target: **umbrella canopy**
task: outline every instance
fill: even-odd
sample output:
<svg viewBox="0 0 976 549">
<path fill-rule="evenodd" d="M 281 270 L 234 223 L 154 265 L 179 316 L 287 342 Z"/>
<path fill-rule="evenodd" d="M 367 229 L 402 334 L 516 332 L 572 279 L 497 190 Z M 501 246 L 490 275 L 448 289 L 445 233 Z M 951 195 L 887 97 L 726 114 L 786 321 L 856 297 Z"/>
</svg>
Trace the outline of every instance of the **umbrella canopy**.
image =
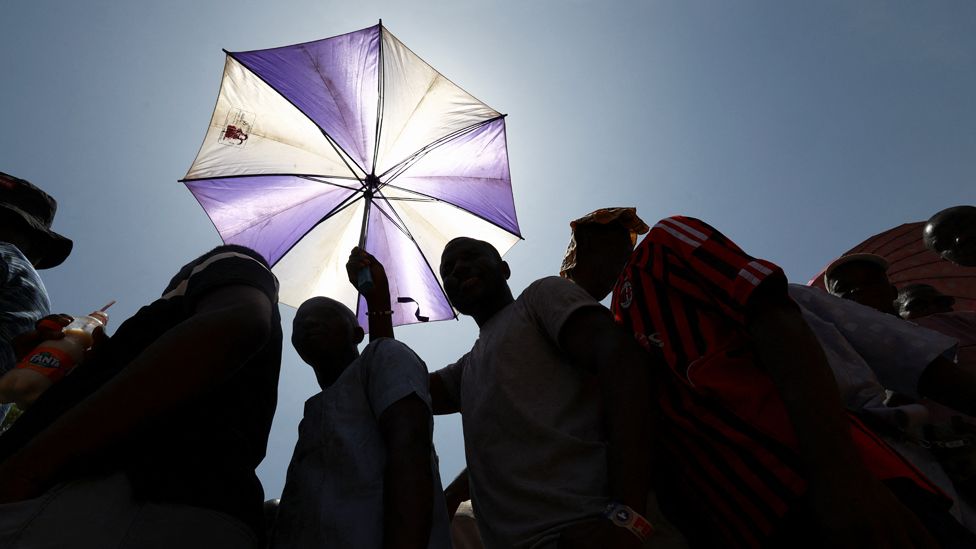
<svg viewBox="0 0 976 549">
<path fill-rule="evenodd" d="M 437 268 L 444 245 L 454 237 L 467 236 L 487 241 L 504 254 L 521 238 L 514 206 L 508 162 L 504 116 L 445 78 L 380 25 L 343 35 L 284 47 L 227 54 L 221 89 L 204 143 L 183 181 L 212 220 L 224 242 L 252 247 L 267 259 L 281 282 L 280 301 L 296 307 L 311 296 L 327 296 L 351 306 L 365 328 L 365 302 L 348 282 L 344 266 L 351 248 L 360 244 L 387 267 L 396 325 L 456 317 L 445 295 Z"/>
<path fill-rule="evenodd" d="M 889 279 L 898 289 L 913 283 L 922 283 L 931 285 L 944 294 L 955 298 L 956 302 L 954 307 L 956 311 L 976 311 L 976 268 L 957 265 L 943 259 L 925 247 L 922 239 L 925 222 L 913 222 L 903 224 L 873 236 L 841 255 L 844 256 L 857 253 L 871 253 L 885 258 L 889 262 L 888 273 Z M 823 271 L 810 281 L 809 285 L 824 288 Z"/>
</svg>

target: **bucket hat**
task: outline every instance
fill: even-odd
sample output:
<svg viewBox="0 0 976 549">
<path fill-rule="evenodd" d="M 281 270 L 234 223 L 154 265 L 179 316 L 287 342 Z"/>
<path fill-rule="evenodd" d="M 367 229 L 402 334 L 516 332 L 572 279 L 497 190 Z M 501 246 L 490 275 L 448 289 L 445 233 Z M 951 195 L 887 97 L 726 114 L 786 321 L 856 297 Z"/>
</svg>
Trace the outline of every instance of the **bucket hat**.
<svg viewBox="0 0 976 549">
<path fill-rule="evenodd" d="M 0 217 L 4 224 L 12 224 L 28 231 L 33 241 L 33 245 L 39 250 L 41 258 L 35 268 L 42 269 L 54 267 L 62 263 L 70 254 L 73 244 L 71 240 L 53 231 L 51 227 L 57 208 L 55 199 L 28 181 L 0 172 Z"/>
</svg>

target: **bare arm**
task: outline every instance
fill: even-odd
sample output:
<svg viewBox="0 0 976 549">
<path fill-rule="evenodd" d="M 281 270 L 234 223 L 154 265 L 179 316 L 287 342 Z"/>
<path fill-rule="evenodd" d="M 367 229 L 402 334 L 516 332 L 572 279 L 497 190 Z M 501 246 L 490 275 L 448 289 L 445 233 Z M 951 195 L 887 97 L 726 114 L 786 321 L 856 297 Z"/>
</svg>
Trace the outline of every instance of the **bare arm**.
<svg viewBox="0 0 976 549">
<path fill-rule="evenodd" d="M 355 288 L 358 282 L 358 274 L 360 270 L 365 268 L 369 269 L 373 282 L 373 287 L 368 291 L 362 294 L 366 301 L 368 311 L 375 314 L 367 314 L 370 342 L 383 337 L 394 338 L 392 314 L 383 314 L 392 310 L 388 279 L 383 265 L 370 254 L 357 247 L 352 250 L 346 266 L 348 279 Z"/>
<path fill-rule="evenodd" d="M 560 347 L 578 366 L 595 373 L 599 381 L 604 406 L 608 443 L 608 469 L 611 497 L 642 514 L 646 511 L 646 500 L 650 488 L 651 432 L 650 380 L 648 355 L 614 323 L 608 311 L 602 307 L 582 308 L 572 314 L 562 327 L 559 336 Z"/>
<path fill-rule="evenodd" d="M 779 391 L 796 434 L 800 456 L 808 472 L 810 501 L 817 521 L 837 547 L 933 547 L 937 546 L 912 513 L 903 507 L 869 471 L 855 447 L 850 432 L 850 422 L 843 408 L 835 380 L 818 341 L 803 319 L 799 310 L 787 297 L 772 291 L 774 281 L 768 279 L 752 295 L 747 316 L 747 328 L 754 340 L 759 359 Z"/>
<path fill-rule="evenodd" d="M 445 498 L 449 519 L 452 520 L 462 502 L 466 501 L 471 499 L 470 492 L 470 488 L 467 468 L 464 468 L 459 474 L 444 490 Z"/>
<path fill-rule="evenodd" d="M 265 344 L 271 332 L 270 320 L 272 304 L 266 295 L 253 287 L 241 285 L 218 288 L 201 298 L 193 315 L 161 336 L 109 382 L 61 417 L 20 451 L 0 466 L 0 501 L 13 501 L 40 493 L 72 466 L 91 458 L 100 450 L 123 439 L 131 432 L 188 399 L 200 394 L 220 383 Z"/>
<path fill-rule="evenodd" d="M 379 425 L 386 447 L 386 469 L 384 481 L 384 549 L 422 549 L 427 547 L 431 530 L 433 506 L 433 476 L 431 458 L 431 433 L 429 427 L 431 412 L 417 395 L 413 394 L 398 401 L 385 410 L 379 418 Z"/>
<path fill-rule="evenodd" d="M 451 398 L 443 380 L 437 372 L 434 372 L 429 375 L 429 388 L 434 415 L 444 415 L 460 412 L 460 407 L 454 403 L 452 398 Z"/>
</svg>

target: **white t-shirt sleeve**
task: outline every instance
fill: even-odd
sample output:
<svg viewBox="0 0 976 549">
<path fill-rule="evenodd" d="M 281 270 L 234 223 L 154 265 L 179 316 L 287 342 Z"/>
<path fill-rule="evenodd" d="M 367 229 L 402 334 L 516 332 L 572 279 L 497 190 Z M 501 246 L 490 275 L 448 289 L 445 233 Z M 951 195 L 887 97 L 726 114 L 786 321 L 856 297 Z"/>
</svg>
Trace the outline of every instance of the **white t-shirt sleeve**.
<svg viewBox="0 0 976 549">
<path fill-rule="evenodd" d="M 918 397 L 918 381 L 927 366 L 939 356 L 952 356 L 956 343 L 953 339 L 892 315 L 883 313 L 849 300 L 838 298 L 818 289 L 790 284 L 790 296 L 802 307 L 816 316 L 832 324 L 856 352 L 870 367 L 885 388 L 910 396 Z"/>
<path fill-rule="evenodd" d="M 444 388 L 453 405 L 460 408 L 461 404 L 461 385 L 464 366 L 468 359 L 470 353 L 466 353 L 457 361 L 435 372 L 434 375 L 437 375 L 441 380 Z"/>
<path fill-rule="evenodd" d="M 363 380 L 366 392 L 374 416 L 377 420 L 387 408 L 405 397 L 415 394 L 431 409 L 431 403 L 428 387 L 428 373 L 424 362 L 406 345 L 396 340 L 384 338 L 370 344 L 364 352 Z"/>
<path fill-rule="evenodd" d="M 566 279 L 558 277 L 545 277 L 531 284 L 520 296 L 529 312 L 534 318 L 541 330 L 552 342 L 558 346 L 560 332 L 565 323 L 577 310 L 592 306 L 603 307 L 578 285 Z"/>
</svg>

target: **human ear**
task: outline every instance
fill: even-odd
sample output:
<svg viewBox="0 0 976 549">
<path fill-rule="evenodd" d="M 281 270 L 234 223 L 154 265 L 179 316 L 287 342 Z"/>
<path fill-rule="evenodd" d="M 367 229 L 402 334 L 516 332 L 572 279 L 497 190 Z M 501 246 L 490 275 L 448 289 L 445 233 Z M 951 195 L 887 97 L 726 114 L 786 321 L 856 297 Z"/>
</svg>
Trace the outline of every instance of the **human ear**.
<svg viewBox="0 0 976 549">
<path fill-rule="evenodd" d="M 365 337 L 365 333 L 362 327 L 357 325 L 354 329 L 353 337 L 354 341 L 357 345 L 362 342 Z"/>
<path fill-rule="evenodd" d="M 511 271 L 509 266 L 506 261 L 502 261 L 501 265 L 502 269 L 502 271 L 505 281 L 509 279 L 511 275 Z"/>
</svg>

